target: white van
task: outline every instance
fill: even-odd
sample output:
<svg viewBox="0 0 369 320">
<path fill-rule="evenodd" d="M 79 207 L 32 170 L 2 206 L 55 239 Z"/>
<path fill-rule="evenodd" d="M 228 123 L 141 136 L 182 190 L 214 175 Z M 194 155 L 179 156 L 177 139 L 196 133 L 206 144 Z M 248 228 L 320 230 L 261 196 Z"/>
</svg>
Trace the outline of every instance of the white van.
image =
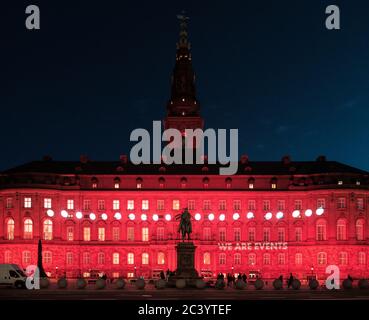
<svg viewBox="0 0 369 320">
<path fill-rule="evenodd" d="M 25 288 L 26 276 L 22 270 L 18 265 L 14 264 L 0 264 L 0 285 L 9 286 L 13 286 L 17 288 Z"/>
</svg>

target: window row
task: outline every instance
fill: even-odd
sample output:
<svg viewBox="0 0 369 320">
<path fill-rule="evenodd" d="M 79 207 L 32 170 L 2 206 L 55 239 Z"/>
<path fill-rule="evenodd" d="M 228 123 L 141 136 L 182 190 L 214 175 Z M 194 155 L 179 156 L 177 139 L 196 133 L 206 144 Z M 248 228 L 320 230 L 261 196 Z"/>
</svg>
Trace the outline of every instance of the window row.
<svg viewBox="0 0 369 320">
<path fill-rule="evenodd" d="M 207 210 L 215 209 L 211 200 L 202 200 L 202 209 Z M 337 200 L 337 209 L 346 209 L 346 197 L 339 197 Z M 356 198 L 356 208 L 362 211 L 365 207 L 365 198 Z M 53 207 L 53 202 L 52 198 L 43 198 L 43 208 L 50 209 Z M 189 208 L 189 210 L 194 210 L 199 208 L 196 204 L 196 200 L 188 200 L 186 204 L 181 203 Z M 271 200 L 263 200 L 260 207 L 265 211 L 271 210 Z M 68 199 L 65 204 L 66 210 L 75 210 L 75 201 L 72 199 Z M 143 210 L 149 210 L 149 200 L 143 198 L 140 202 L 139 207 Z M 83 210 L 92 210 L 92 201 L 89 199 L 85 199 L 82 206 Z M 32 208 L 32 197 L 25 197 L 23 200 L 23 204 L 24 208 Z M 101 199 L 102 200 L 97 200 L 97 210 L 107 210 L 106 201 Z M 134 210 L 136 206 L 135 200 L 126 200 L 126 210 Z M 112 201 L 111 206 L 113 210 L 121 210 L 121 201 L 117 199 Z M 286 206 L 285 200 L 277 200 L 276 205 L 276 210 L 285 210 Z M 156 200 L 156 210 L 165 210 L 165 200 Z M 294 210 L 303 210 L 303 200 L 294 200 Z M 217 207 L 220 210 L 227 210 L 227 200 L 219 200 Z M 179 210 L 181 206 L 180 200 L 174 199 L 171 206 L 172 210 Z M 248 200 L 247 207 L 248 210 L 256 210 L 256 200 Z M 317 208 L 326 208 L 326 202 L 324 198 L 317 200 L 316 204 Z M 235 210 L 241 210 L 241 200 L 233 200 L 232 207 Z M 13 208 L 13 198 L 6 198 L 6 208 L 8 209 Z"/>
</svg>

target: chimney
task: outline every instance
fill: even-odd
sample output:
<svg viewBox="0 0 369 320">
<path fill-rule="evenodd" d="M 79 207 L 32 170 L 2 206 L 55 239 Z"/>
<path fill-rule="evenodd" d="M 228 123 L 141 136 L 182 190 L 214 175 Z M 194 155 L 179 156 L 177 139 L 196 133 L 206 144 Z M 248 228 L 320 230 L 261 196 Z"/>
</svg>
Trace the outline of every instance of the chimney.
<svg viewBox="0 0 369 320">
<path fill-rule="evenodd" d="M 240 160 L 242 164 L 247 164 L 249 160 L 249 159 L 248 155 L 241 155 L 241 156 Z"/>
<path fill-rule="evenodd" d="M 325 162 L 326 160 L 326 156 L 325 155 L 321 155 L 317 157 L 316 161 L 319 162 Z"/>
<path fill-rule="evenodd" d="M 128 160 L 128 156 L 124 154 L 122 155 L 120 155 L 120 160 L 123 164 L 127 164 Z"/>
<path fill-rule="evenodd" d="M 282 160 L 283 164 L 287 165 L 291 163 L 291 159 L 290 155 L 286 155 L 282 157 Z"/>
</svg>

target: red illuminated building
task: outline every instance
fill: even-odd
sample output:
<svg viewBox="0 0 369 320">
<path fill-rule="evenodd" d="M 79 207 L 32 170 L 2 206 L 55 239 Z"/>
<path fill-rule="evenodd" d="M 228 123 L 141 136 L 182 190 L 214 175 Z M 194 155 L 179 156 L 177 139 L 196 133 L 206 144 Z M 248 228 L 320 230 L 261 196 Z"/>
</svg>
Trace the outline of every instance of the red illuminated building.
<svg viewBox="0 0 369 320">
<path fill-rule="evenodd" d="M 186 206 L 194 218 L 192 238 L 196 246 L 195 265 L 199 273 L 242 272 L 258 271 L 265 279 L 293 273 L 301 279 L 316 274 L 323 279 L 327 265 L 334 264 L 340 267 L 342 278 L 349 274 L 354 277 L 368 277 L 369 233 L 368 223 L 369 173 L 334 161 L 328 161 L 322 156 L 311 162 L 294 162 L 287 156 L 276 162 L 251 162 L 247 156 L 241 156 L 237 174 L 229 177 L 219 175 L 219 166 L 210 164 L 198 165 L 133 165 L 126 156 L 121 156 L 119 161 L 92 161 L 83 156 L 79 161 L 56 161 L 46 157 L 41 161 L 34 161 L 0 173 L 0 263 L 19 263 L 23 268 L 37 262 L 37 244 L 39 239 L 43 239 L 43 259 L 45 270 L 52 275 L 76 276 L 80 273 L 87 275 L 91 269 L 105 272 L 112 277 L 156 277 L 159 271 L 176 268 L 175 244 L 179 241 L 178 222 L 173 218 Z M 164 122 L 164 128 L 203 128 L 203 120 L 200 115 L 200 105 L 196 98 L 194 73 L 192 69 L 190 46 L 188 42 L 185 22 L 183 20 L 172 79 L 171 97 L 167 106 L 167 116 Z"/>
</svg>

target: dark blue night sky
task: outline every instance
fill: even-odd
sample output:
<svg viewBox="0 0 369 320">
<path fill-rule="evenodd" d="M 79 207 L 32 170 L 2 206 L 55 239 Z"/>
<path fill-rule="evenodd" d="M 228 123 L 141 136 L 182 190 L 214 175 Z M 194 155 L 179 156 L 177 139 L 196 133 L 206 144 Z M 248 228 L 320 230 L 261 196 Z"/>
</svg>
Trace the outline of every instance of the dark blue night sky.
<svg viewBox="0 0 369 320">
<path fill-rule="evenodd" d="M 295 160 L 315 160 L 318 155 L 326 155 L 328 160 L 334 159 L 369 171 L 369 1 L 274 0 L 262 1 L 158 1 L 20 1 L 6 0 L 1 7 L 0 124 L 1 147 L 0 170 L 49 155 L 58 160 L 78 160 L 80 154 L 87 154 L 92 160 L 118 160 L 120 154 L 129 154 L 130 147 L 129 136 L 132 129 L 140 127 L 150 129 L 153 120 L 163 120 L 170 93 L 170 77 L 175 57 L 175 46 L 179 30 L 176 14 L 185 9 L 191 19 L 189 26 L 194 66 L 197 76 L 197 90 L 206 127 L 219 128 L 240 128 L 240 154 L 248 154 L 251 160 L 278 160 L 287 153 Z M 31 31 L 24 29 L 25 7 L 30 4 L 39 4 L 41 12 L 41 31 Z M 338 4 L 341 10 L 341 31 L 328 31 L 325 27 L 325 7 L 330 4 Z"/>
</svg>

